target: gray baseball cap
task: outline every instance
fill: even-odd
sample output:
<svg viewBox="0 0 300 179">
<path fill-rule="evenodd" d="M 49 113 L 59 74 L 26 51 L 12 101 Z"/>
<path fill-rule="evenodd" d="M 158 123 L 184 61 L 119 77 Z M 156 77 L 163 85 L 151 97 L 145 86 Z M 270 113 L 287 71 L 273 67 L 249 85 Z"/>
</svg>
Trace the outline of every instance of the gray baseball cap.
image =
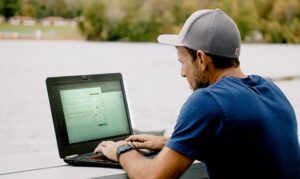
<svg viewBox="0 0 300 179">
<path fill-rule="evenodd" d="M 179 34 L 167 34 L 161 35 L 156 39 L 159 43 L 168 45 L 177 46 L 184 46 L 190 48 L 194 50 L 202 50 L 207 53 L 220 56 L 231 58 L 238 58 L 240 54 L 241 40 L 239 31 L 236 25 L 233 20 L 220 9 L 211 10 L 207 9 L 203 9 L 195 12 L 187 19 L 182 28 Z"/>
</svg>

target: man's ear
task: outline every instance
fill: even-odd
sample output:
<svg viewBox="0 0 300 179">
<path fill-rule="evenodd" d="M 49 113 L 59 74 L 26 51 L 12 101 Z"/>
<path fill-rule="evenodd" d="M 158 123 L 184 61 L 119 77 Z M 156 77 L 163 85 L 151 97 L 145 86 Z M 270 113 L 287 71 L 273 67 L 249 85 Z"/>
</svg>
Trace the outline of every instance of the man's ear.
<svg viewBox="0 0 300 179">
<path fill-rule="evenodd" d="M 204 51 L 200 50 L 197 50 L 197 57 L 199 65 L 202 71 L 204 71 L 206 68 L 208 64 L 208 60 L 207 56 Z"/>
</svg>

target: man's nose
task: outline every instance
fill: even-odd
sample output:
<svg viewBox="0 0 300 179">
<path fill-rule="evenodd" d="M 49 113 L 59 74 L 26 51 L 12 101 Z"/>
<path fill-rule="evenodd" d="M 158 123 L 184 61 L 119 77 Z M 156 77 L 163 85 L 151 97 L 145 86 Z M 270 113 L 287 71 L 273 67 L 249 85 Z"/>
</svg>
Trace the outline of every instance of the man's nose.
<svg viewBox="0 0 300 179">
<path fill-rule="evenodd" d="M 183 69 L 181 69 L 181 75 L 182 77 L 186 77 L 185 73 Z"/>
</svg>

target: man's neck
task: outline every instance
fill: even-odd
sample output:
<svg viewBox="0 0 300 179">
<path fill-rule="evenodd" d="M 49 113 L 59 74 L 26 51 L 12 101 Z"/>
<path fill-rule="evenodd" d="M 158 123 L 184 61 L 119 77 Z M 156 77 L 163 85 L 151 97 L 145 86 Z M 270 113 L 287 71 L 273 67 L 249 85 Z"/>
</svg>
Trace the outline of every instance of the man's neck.
<svg viewBox="0 0 300 179">
<path fill-rule="evenodd" d="M 215 71 L 214 75 L 211 76 L 210 80 L 210 84 L 214 84 L 215 83 L 221 79 L 228 76 L 231 76 L 239 78 L 245 78 L 248 76 L 246 75 L 241 71 L 240 67 L 233 67 L 231 68 L 223 69 L 219 70 L 221 69 L 215 69 Z"/>
</svg>

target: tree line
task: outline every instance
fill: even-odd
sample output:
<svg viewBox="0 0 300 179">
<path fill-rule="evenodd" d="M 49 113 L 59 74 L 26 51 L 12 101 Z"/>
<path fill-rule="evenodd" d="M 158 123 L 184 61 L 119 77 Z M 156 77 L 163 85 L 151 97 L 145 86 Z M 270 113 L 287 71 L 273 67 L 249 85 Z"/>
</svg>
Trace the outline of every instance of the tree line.
<svg viewBox="0 0 300 179">
<path fill-rule="evenodd" d="M 300 43 L 300 0 L 200 0 L 0 0 L 0 13 L 7 17 L 15 15 L 25 15 L 40 18 L 48 16 L 61 16 L 67 18 L 82 17 L 79 24 L 79 28 L 84 36 L 89 40 L 114 41 L 155 41 L 157 35 L 164 33 L 178 33 L 187 17 L 193 12 L 200 9 L 209 8 L 220 8 L 232 17 L 237 24 L 240 30 L 243 41 L 254 40 L 261 40 L 268 43 Z"/>
<path fill-rule="evenodd" d="M 12 16 L 28 16 L 39 19 L 42 18 L 50 16 L 58 16 L 68 18 L 72 18 L 76 17 L 81 16 L 84 5 L 84 0 L 0 0 L 0 15 L 2 15 L 6 18 L 8 18 Z"/>
</svg>

